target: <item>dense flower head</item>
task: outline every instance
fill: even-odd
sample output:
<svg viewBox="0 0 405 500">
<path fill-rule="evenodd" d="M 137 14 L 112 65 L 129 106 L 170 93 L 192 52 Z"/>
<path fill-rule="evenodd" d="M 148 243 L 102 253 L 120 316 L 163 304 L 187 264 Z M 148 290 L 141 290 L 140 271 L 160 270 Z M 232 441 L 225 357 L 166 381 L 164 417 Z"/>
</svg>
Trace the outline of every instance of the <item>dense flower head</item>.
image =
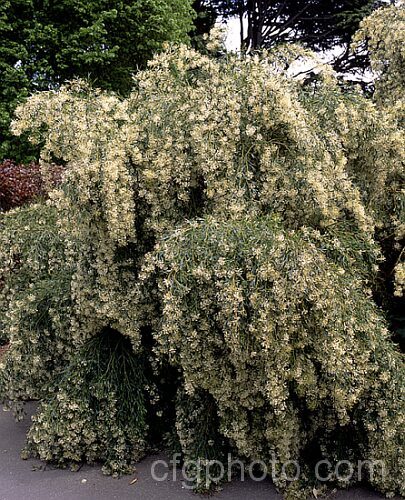
<svg viewBox="0 0 405 500">
<path fill-rule="evenodd" d="M 333 432 L 354 432 L 357 436 L 355 446 L 348 445 L 347 456 L 370 459 L 380 452 L 390 469 L 390 477 L 373 479 L 385 491 L 404 488 L 397 481 L 404 464 L 403 432 L 404 416 L 403 396 L 404 372 L 403 360 L 388 340 L 389 334 L 379 313 L 362 286 L 345 268 L 306 231 L 285 230 L 279 220 L 253 217 L 236 221 L 220 222 L 212 218 L 187 224 L 173 233 L 160 244 L 154 257 L 155 271 L 162 302 L 162 314 L 155 326 L 156 349 L 182 370 L 185 390 L 189 398 L 206 391 L 215 401 L 222 433 L 243 457 L 253 460 L 258 457 L 270 463 L 274 454 L 280 464 L 293 460 L 302 461 L 305 448 L 317 441 L 325 446 L 324 456 L 333 462 L 339 454 L 324 437 Z M 389 403 L 390 407 L 390 422 L 376 423 Z M 394 398 L 388 403 L 384 395 L 389 386 Z M 378 428 L 379 440 L 374 438 Z"/>
</svg>

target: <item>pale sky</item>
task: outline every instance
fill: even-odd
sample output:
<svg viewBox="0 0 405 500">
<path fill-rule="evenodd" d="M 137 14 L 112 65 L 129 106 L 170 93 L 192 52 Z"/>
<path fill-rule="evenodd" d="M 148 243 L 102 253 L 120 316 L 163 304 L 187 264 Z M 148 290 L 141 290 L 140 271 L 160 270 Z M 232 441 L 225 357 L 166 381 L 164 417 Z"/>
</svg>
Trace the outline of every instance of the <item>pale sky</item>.
<svg viewBox="0 0 405 500">
<path fill-rule="evenodd" d="M 219 25 L 225 28 L 226 35 L 225 44 L 228 51 L 237 52 L 240 48 L 240 28 L 239 19 L 236 17 L 225 22 L 220 22 Z M 342 51 L 342 47 L 337 47 L 332 50 L 326 51 L 323 53 L 318 54 L 319 58 L 322 63 L 327 63 L 332 61 Z M 291 66 L 292 74 L 310 70 L 313 69 L 313 61 L 307 62 L 303 61 Z M 359 79 L 369 81 L 373 80 L 372 73 L 367 73 L 364 75 L 357 75 L 357 77 L 351 73 L 350 78 L 352 79 Z"/>
<path fill-rule="evenodd" d="M 240 27 L 238 18 L 228 20 L 227 25 L 221 24 L 226 27 L 226 39 L 225 43 L 226 47 L 229 51 L 238 51 L 240 47 Z"/>
</svg>

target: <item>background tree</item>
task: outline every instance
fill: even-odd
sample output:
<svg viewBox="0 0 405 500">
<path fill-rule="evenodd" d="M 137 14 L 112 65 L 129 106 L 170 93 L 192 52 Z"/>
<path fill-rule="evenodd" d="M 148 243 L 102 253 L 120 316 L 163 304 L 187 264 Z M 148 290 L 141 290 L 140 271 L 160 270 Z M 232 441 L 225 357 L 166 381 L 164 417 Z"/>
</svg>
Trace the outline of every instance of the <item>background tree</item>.
<svg viewBox="0 0 405 500">
<path fill-rule="evenodd" d="M 27 49 L 24 43 L 24 36 L 28 28 L 26 17 L 18 14 L 26 11 L 27 1 L 23 0 L 7 1 L 0 3 L 0 159 L 11 156 L 18 161 L 24 159 L 29 160 L 33 159 L 34 148 L 23 138 L 17 138 L 9 132 L 10 119 L 17 104 L 28 96 L 30 83 L 27 75 L 20 63 L 28 58 Z"/>
<path fill-rule="evenodd" d="M 148 59 L 161 48 L 165 41 L 187 41 L 194 15 L 190 0 L 62 0 L 55 2 L 48 0 L 5 0 L 0 8 L 0 157 L 12 157 L 17 160 L 26 160 L 34 152 L 22 141 L 12 140 L 9 131 L 10 118 L 16 105 L 32 91 L 58 88 L 64 81 L 79 77 L 89 78 L 96 86 L 123 94 L 130 90 L 134 71 L 145 66 Z"/>
<path fill-rule="evenodd" d="M 213 6 L 209 5 L 205 0 L 194 0 L 192 7 L 196 14 L 194 21 L 194 27 L 191 33 L 191 40 L 193 47 L 194 47 L 200 50 L 204 48 L 205 45 L 203 37 L 204 35 L 209 33 L 214 26 L 217 19 L 218 15 L 216 11 Z"/>
<path fill-rule="evenodd" d="M 220 15 L 227 19 L 235 16 L 239 17 L 241 30 L 241 45 L 248 50 L 255 50 L 261 48 L 270 48 L 278 44 L 288 42 L 297 42 L 309 48 L 317 50 L 328 50 L 342 45 L 342 53 L 334 62 L 335 70 L 346 71 L 355 67 L 362 67 L 366 65 L 367 58 L 365 53 L 354 56 L 350 52 L 350 42 L 352 36 L 358 28 L 360 21 L 384 2 L 377 0 L 342 0 L 338 1 L 330 0 L 207 0 L 209 4 L 215 8 Z"/>
</svg>

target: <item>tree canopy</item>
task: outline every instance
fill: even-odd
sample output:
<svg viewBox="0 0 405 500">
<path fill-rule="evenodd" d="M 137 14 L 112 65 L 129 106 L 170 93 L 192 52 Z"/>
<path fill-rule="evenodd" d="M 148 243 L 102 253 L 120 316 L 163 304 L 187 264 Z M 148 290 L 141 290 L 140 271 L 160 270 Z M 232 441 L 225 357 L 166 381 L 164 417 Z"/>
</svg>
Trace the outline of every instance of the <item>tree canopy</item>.
<svg viewBox="0 0 405 500">
<path fill-rule="evenodd" d="M 61 0 L 57 2 L 46 0 L 7 0 L 0 5 L 0 156 L 12 155 L 14 159 L 19 160 L 30 151 L 21 151 L 8 132 L 10 117 L 17 103 L 32 91 L 58 88 L 65 81 L 78 77 L 89 78 L 97 87 L 116 91 L 121 94 L 128 93 L 132 86 L 132 75 L 137 69 L 142 68 L 155 52 L 161 49 L 164 42 L 187 42 L 194 15 L 190 0 Z"/>
<path fill-rule="evenodd" d="M 336 59 L 334 65 L 336 69 L 343 70 L 358 66 L 364 66 L 365 60 L 364 55 L 355 57 L 350 56 L 349 45 L 352 36 L 358 28 L 360 21 L 384 2 L 372 0 L 343 0 L 337 1 L 331 0 L 207 0 L 208 4 L 212 6 L 226 19 L 238 15 L 241 24 L 242 40 L 242 45 L 246 49 L 270 48 L 276 45 L 293 41 L 315 50 L 324 50 L 342 46 L 342 55 Z"/>
</svg>

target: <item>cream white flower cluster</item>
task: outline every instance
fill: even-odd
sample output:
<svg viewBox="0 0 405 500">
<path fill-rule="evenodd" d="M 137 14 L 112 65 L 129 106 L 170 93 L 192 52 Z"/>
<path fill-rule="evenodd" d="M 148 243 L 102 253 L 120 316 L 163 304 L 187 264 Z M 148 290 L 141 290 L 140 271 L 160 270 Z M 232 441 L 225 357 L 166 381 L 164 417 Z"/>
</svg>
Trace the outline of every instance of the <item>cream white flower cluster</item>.
<svg viewBox="0 0 405 500">
<path fill-rule="evenodd" d="M 360 23 L 360 28 L 354 37 L 353 46 L 354 50 L 363 50 L 367 48 L 370 54 L 370 59 L 373 71 L 377 73 L 379 77 L 376 88 L 378 98 L 384 101 L 389 101 L 393 102 L 404 97 L 403 90 L 405 83 L 405 3 L 401 0 L 394 4 L 383 8 L 378 9 Z"/>
<path fill-rule="evenodd" d="M 404 127 L 405 105 L 404 91 L 405 83 L 405 3 L 401 1 L 394 4 L 377 10 L 371 15 L 363 20 L 353 42 L 353 50 L 369 50 L 372 69 L 378 77 L 375 84 L 375 98 L 380 108 L 379 123 L 365 131 L 362 125 L 359 129 L 361 141 L 356 140 L 364 152 L 364 165 L 359 173 L 369 184 L 367 191 L 374 200 L 374 207 L 385 213 L 384 236 L 385 241 L 394 235 L 394 252 L 398 257 L 396 261 L 395 276 L 396 295 L 402 296 L 405 291 L 403 279 L 403 268 L 405 264 L 404 240 L 405 236 L 405 146 Z M 375 113 L 368 114 L 367 120 L 375 120 Z M 386 133 L 380 135 L 381 123 Z M 367 143 L 373 144 L 369 150 Z M 383 182 L 388 177 L 391 182 Z M 396 132 L 391 126 L 397 127 Z"/>
<path fill-rule="evenodd" d="M 386 492 L 404 492 L 401 477 L 404 461 L 404 371 L 403 360 L 391 342 L 383 320 L 360 280 L 350 273 L 351 264 L 340 266 L 331 252 L 323 250 L 320 239 L 314 240 L 311 233 L 284 229 L 282 224 L 268 217 L 255 217 L 219 223 L 214 217 L 186 225 L 163 242 L 154 258 L 163 308 L 154 336 L 158 343 L 158 354 L 183 370 L 185 392 L 191 400 L 205 392 L 215 401 L 221 435 L 228 439 L 239 455 L 253 461 L 258 457 L 270 465 L 274 455 L 280 465 L 296 459 L 305 470 L 302 452 L 315 439 L 323 450 L 323 458 L 336 463 L 343 448 L 346 457 L 351 457 L 354 467 L 357 460 L 374 460 L 380 455 L 387 468 L 385 474 L 370 478 L 374 485 Z M 180 438 L 185 444 L 183 451 L 195 460 L 196 444 L 190 440 L 187 422 L 179 422 Z M 282 478 L 277 485 L 281 488 L 287 486 Z M 355 438 L 347 440 L 348 429 Z M 334 448 L 338 441 L 342 449 Z"/>
<path fill-rule="evenodd" d="M 156 56 L 135 79 L 133 93 L 126 99 L 90 89 L 84 82 L 73 82 L 58 91 L 34 95 L 16 112 L 15 133 L 29 132 L 34 140 L 43 141 L 43 168 L 52 161 L 67 165 L 63 185 L 52 193 L 49 205 L 32 207 L 1 217 L 0 235 L 3 325 L 11 340 L 10 353 L 0 377 L 4 396 L 14 400 L 33 395 L 40 380 L 46 390 L 55 391 L 55 374 L 66 372 L 56 400 L 43 407 L 30 434 L 30 452 L 61 464 L 82 459 L 103 460 L 114 473 L 129 462 L 126 444 L 132 430 L 115 425 L 120 406 L 132 410 L 111 393 L 102 403 L 101 422 L 95 422 L 87 404 L 92 392 L 86 385 L 86 359 L 76 361 L 78 382 L 69 386 L 69 361 L 105 329 L 114 329 L 131 341 L 132 349 L 149 363 L 148 371 L 161 381 L 169 363 L 179 397 L 169 397 L 169 383 L 155 390 L 140 377 L 153 411 L 176 428 L 183 454 L 190 457 L 213 444 L 234 449 L 242 458 L 270 460 L 274 453 L 281 463 L 296 459 L 305 465 L 305 450 L 317 441 L 321 457 L 337 462 L 340 448 L 346 450 L 345 458 L 386 460 L 388 475 L 367 478 L 383 491 L 403 493 L 404 366 L 368 289 L 376 282 L 381 253 L 374 238 L 375 230 L 404 227 L 401 184 L 404 154 L 399 104 L 378 106 L 354 91 L 342 92 L 329 69 L 320 74 L 316 86 L 304 87 L 281 72 L 279 62 L 292 54 L 288 51 L 243 58 L 232 56 L 213 59 L 181 45 Z M 53 228 L 58 242 L 29 240 L 28 233 L 42 225 Z M 211 422 L 212 434 L 202 430 L 197 441 L 189 432 L 203 421 Z M 111 431 L 118 439 L 113 459 L 105 452 Z M 137 433 L 138 449 L 143 449 L 148 436 Z M 57 431 L 67 410 L 70 416 L 62 432 Z M 18 227 L 18 236 L 13 243 L 12 225 Z M 344 433 L 359 437 L 348 442 Z M 167 415 L 177 414 L 175 424 Z"/>
</svg>

